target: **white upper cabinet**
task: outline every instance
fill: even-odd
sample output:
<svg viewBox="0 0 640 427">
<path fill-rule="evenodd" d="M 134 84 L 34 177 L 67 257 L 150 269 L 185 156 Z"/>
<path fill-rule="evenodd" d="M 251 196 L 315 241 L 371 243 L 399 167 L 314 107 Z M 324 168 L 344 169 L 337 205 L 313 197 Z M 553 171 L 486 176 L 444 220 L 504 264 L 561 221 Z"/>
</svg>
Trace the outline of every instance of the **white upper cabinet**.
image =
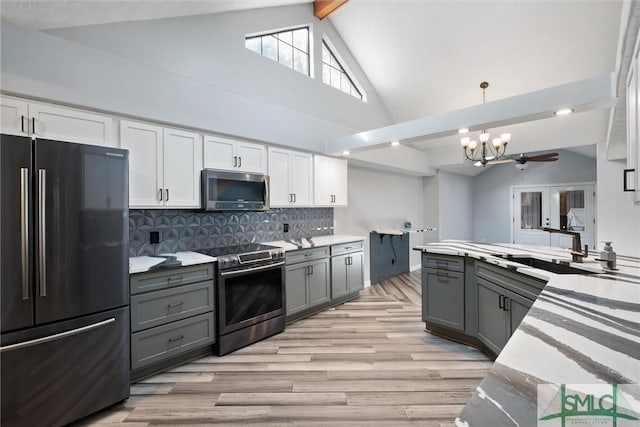
<svg viewBox="0 0 640 427">
<path fill-rule="evenodd" d="M 2 119 L 2 132 L 15 135 L 31 136 L 48 139 L 104 146 L 116 146 L 113 136 L 113 119 L 107 116 L 48 104 L 31 102 L 12 98 L 3 97 L 1 101 Z"/>
<path fill-rule="evenodd" d="M 347 161 L 343 159 L 314 155 L 314 206 L 347 206 L 348 189 L 347 182 Z"/>
<path fill-rule="evenodd" d="M 164 205 L 168 207 L 200 207 L 200 179 L 202 167 L 202 136 L 196 133 L 185 131 L 165 128 L 163 136 L 163 159 Z"/>
<path fill-rule="evenodd" d="M 11 98 L 4 97 L 0 100 L 1 118 L 1 133 L 6 134 L 24 136 L 29 136 L 28 102 Z"/>
<path fill-rule="evenodd" d="M 268 147 L 268 153 L 269 165 L 268 172 L 270 179 L 270 207 L 308 207 L 313 205 L 312 191 L 313 187 L 313 167 L 312 154 L 271 147 Z"/>
<path fill-rule="evenodd" d="M 129 186 L 130 208 L 160 208 L 164 207 L 181 208 L 192 208 L 200 206 L 200 172 L 202 168 L 202 140 L 200 135 L 196 133 L 166 128 L 148 124 L 121 120 L 121 147 L 129 150 Z"/>
<path fill-rule="evenodd" d="M 204 141 L 204 168 L 255 173 L 267 173 L 267 148 L 263 145 L 211 136 L 205 134 Z"/>
<path fill-rule="evenodd" d="M 633 189 L 633 199 L 635 204 L 640 204 L 640 145 L 639 141 L 640 137 L 640 80 L 638 74 L 640 66 L 639 58 L 640 44 L 640 36 L 636 42 L 634 54 L 631 63 L 627 78 L 626 92 L 627 136 L 627 169 L 633 170 L 625 174 L 624 180 L 627 187 Z"/>
</svg>

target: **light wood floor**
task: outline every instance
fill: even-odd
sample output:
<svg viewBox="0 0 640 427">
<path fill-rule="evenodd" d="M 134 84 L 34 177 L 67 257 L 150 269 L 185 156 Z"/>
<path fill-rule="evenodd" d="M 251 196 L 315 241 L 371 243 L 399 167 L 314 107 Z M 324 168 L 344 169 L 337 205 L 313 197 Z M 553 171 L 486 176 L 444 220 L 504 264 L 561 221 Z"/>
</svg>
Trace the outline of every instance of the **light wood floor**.
<svg viewBox="0 0 640 427">
<path fill-rule="evenodd" d="M 418 272 L 393 278 L 365 289 L 359 298 L 290 325 L 285 332 L 224 357 L 206 357 L 132 385 L 130 400 L 82 421 L 85 425 L 120 424 L 128 426 L 142 426 L 163 424 L 200 425 L 210 424 L 288 426 L 388 426 L 417 425 L 425 427 L 449 427 L 491 365 L 489 359 L 477 350 L 432 336 L 424 331 L 420 305 L 420 276 Z"/>
</svg>

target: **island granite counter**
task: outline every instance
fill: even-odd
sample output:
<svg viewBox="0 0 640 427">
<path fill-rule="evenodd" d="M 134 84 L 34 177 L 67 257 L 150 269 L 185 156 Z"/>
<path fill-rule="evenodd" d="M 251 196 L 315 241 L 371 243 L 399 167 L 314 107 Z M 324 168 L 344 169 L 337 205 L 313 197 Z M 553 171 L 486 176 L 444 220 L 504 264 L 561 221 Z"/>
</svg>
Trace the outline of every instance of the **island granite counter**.
<svg viewBox="0 0 640 427">
<path fill-rule="evenodd" d="M 587 393 L 595 388 L 608 395 L 603 406 L 610 410 L 613 404 L 618 405 L 601 419 L 610 422 L 615 419 L 618 425 L 640 425 L 640 354 L 640 258 L 618 255 L 618 270 L 605 272 L 593 258 L 586 258 L 584 263 L 572 263 L 569 250 L 534 246 L 499 244 L 484 244 L 451 241 L 431 244 L 414 248 L 425 253 L 465 256 L 548 281 L 546 285 L 517 329 L 498 356 L 494 364 L 456 420 L 458 426 L 480 427 L 565 425 L 559 393 L 562 384 L 567 384 L 567 394 L 571 384 L 587 384 L 577 389 Z M 560 262 L 598 274 L 580 275 L 560 275 L 509 261 L 509 257 L 532 257 L 547 261 Z M 612 385 L 600 390 L 596 385 L 619 384 L 615 393 Z M 549 420 L 539 421 L 544 415 L 551 415 Z M 582 421 L 594 419 L 588 415 L 582 417 Z M 617 403 L 611 403 L 612 396 L 617 396 Z"/>
</svg>

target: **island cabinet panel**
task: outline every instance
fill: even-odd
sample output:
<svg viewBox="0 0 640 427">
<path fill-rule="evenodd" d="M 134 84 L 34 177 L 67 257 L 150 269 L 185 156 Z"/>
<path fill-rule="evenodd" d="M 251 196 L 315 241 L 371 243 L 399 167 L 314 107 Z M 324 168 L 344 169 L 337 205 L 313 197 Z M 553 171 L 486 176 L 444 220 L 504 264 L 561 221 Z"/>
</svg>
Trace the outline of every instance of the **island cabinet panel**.
<svg viewBox="0 0 640 427">
<path fill-rule="evenodd" d="M 481 274 L 477 274 L 478 304 L 478 338 L 495 353 L 499 353 L 516 330 L 533 304 L 534 300 L 522 295 L 531 295 L 529 286 L 526 282 L 522 289 L 520 281 L 529 282 L 529 278 L 521 277 L 510 272 L 504 272 L 514 276 L 509 283 L 500 280 L 499 283 L 507 283 L 506 287 L 489 281 Z M 502 279 L 510 280 L 503 275 Z"/>
<path fill-rule="evenodd" d="M 478 294 L 478 338 L 492 351 L 497 355 L 502 349 L 507 341 L 507 327 L 505 319 L 505 313 L 502 307 L 502 303 L 504 289 L 496 285 L 481 278 L 477 278 Z"/>
<path fill-rule="evenodd" d="M 307 308 L 307 287 L 306 283 L 307 269 L 307 264 L 297 264 L 299 265 L 289 266 L 286 269 L 286 311 L 287 315 L 292 315 Z"/>
<path fill-rule="evenodd" d="M 442 255 L 424 254 L 422 260 L 422 309 L 423 321 L 459 331 L 465 331 L 465 288 L 464 257 Z"/>
<path fill-rule="evenodd" d="M 423 300 L 426 304 L 426 316 L 425 321 L 431 321 L 460 331 L 464 331 L 464 273 L 428 268 L 422 270 L 426 278 L 426 283 Z"/>
</svg>

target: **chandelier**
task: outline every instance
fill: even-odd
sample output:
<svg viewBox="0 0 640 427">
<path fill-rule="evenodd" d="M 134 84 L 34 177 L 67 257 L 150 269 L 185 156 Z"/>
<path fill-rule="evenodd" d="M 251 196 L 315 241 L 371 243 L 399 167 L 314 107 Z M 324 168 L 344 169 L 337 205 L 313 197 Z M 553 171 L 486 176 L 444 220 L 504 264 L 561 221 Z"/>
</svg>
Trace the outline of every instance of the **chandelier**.
<svg viewBox="0 0 640 427">
<path fill-rule="evenodd" d="M 477 162 L 484 167 L 489 161 L 499 159 L 505 156 L 506 152 L 506 147 L 510 140 L 511 136 L 509 133 L 505 133 L 498 137 L 491 139 L 490 135 L 486 129 L 483 129 L 478 138 L 481 145 L 482 146 L 478 147 L 478 141 L 465 136 L 460 140 L 466 158 L 472 161 Z M 485 104 L 485 91 L 489 84 L 485 81 L 480 84 L 482 91 L 483 104 Z M 460 129 L 458 133 L 467 133 L 469 129 Z"/>
</svg>

